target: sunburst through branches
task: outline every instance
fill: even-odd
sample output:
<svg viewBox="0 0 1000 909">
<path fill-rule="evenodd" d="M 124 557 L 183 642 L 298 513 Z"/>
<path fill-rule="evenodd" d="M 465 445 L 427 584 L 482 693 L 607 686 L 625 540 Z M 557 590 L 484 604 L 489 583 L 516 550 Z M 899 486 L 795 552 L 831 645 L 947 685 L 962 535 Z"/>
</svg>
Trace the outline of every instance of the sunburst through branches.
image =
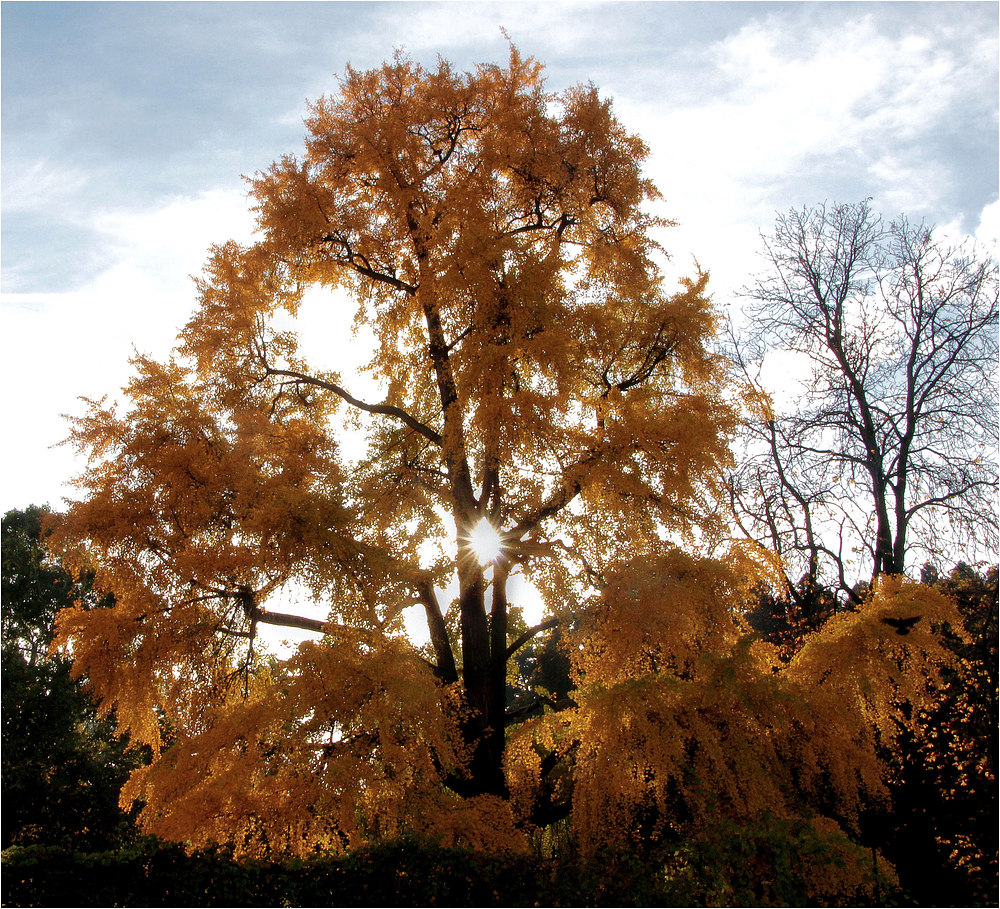
<svg viewBox="0 0 1000 909">
<path fill-rule="evenodd" d="M 484 517 L 477 523 L 469 533 L 468 542 L 469 548 L 480 565 L 486 566 L 496 561 L 501 555 L 503 548 L 503 542 L 499 533 L 488 518 Z"/>
</svg>

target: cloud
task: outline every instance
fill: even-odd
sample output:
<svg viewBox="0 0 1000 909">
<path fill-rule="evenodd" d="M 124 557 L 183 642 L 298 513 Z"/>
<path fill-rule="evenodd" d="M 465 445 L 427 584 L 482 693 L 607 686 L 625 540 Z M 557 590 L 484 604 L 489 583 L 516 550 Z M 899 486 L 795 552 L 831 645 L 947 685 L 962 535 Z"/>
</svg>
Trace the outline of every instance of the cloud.
<svg viewBox="0 0 1000 909">
<path fill-rule="evenodd" d="M 116 261 L 102 280 L 125 287 L 138 273 L 149 291 L 159 295 L 164 291 L 173 293 L 178 281 L 200 271 L 210 245 L 232 239 L 245 243 L 252 239 L 253 220 L 245 190 L 234 188 L 209 190 L 193 196 L 176 196 L 149 210 L 133 211 L 108 211 L 97 214 L 93 220 L 94 227 L 102 234 Z M 115 276 L 121 271 L 128 272 L 128 282 Z"/>
<path fill-rule="evenodd" d="M 553 90 L 590 77 L 615 100 L 616 113 L 652 147 L 648 170 L 666 197 L 661 212 L 681 223 L 663 237 L 675 274 L 691 273 L 694 258 L 711 271 L 718 300 L 725 303 L 757 268 L 758 230 L 771 228 L 775 211 L 829 199 L 853 201 L 871 194 L 881 210 L 976 228 L 996 238 L 998 215 L 995 199 L 996 23 L 976 4 L 769 4 L 411 3 L 254 6 L 249 21 L 242 5 L 215 5 L 164 40 L 160 6 L 70 5 L 74 16 L 112 15 L 138 31 L 92 30 L 134 50 L 124 63 L 67 20 L 62 31 L 76 55 L 42 79 L 22 61 L 22 86 L 39 90 L 5 111 L 4 127 L 16 122 L 4 158 L 5 265 L 26 276 L 22 287 L 74 286 L 53 276 L 69 275 L 79 287 L 71 293 L 4 296 L 4 346 L 8 412 L 24 422 L 34 414 L 74 409 L 74 395 L 112 389 L 124 380 L 131 344 L 162 356 L 195 303 L 188 275 L 200 271 L 210 242 L 247 238 L 252 227 L 241 183 L 219 181 L 297 146 L 303 106 L 283 118 L 295 100 L 337 89 L 327 74 L 350 60 L 361 68 L 380 64 L 399 44 L 430 66 L 440 51 L 462 69 L 477 61 L 505 59 L 504 25 L 523 52 L 546 62 Z M 72 90 L 81 59 L 106 81 L 103 93 L 90 93 L 86 117 L 74 117 Z M 232 37 L 222 58 L 201 53 L 224 33 Z M 18 101 L 7 77 L 17 66 L 5 59 L 5 103 Z M 61 137 L 70 119 L 80 127 L 63 142 L 51 140 L 50 124 Z M 184 187 L 223 187 L 209 192 L 157 196 Z M 325 332 L 319 325 L 308 335 L 321 347 Z M 17 468 L 28 470 L 38 458 L 28 452 Z M 149 104 L 161 88 L 164 109 Z M 34 37 L 48 42 L 51 31 L 39 28 Z"/>
<path fill-rule="evenodd" d="M 660 97 L 640 95 L 617 99 L 616 106 L 626 123 L 637 125 L 651 148 L 650 169 L 667 201 L 666 214 L 680 221 L 681 229 L 665 239 L 681 271 L 694 256 L 714 273 L 716 288 L 724 295 L 753 272 L 759 229 L 769 230 L 775 212 L 827 200 L 856 201 L 871 194 L 879 209 L 921 217 L 946 207 L 958 179 L 982 175 L 964 174 L 959 154 L 967 118 L 996 104 L 990 92 L 995 86 L 995 36 L 974 34 L 972 24 L 923 33 L 899 23 L 892 29 L 870 15 L 837 22 L 770 17 L 747 24 L 704 51 L 710 65 L 700 72 L 711 92 L 693 84 L 688 94 L 664 76 L 671 89 Z"/>
<path fill-rule="evenodd" d="M 253 227 L 242 192 L 220 190 L 189 197 L 176 197 L 160 207 L 139 213 L 107 212 L 95 214 L 93 223 L 106 239 L 107 259 L 99 274 L 78 291 L 53 294 L 4 294 L 2 298 L 2 351 L 3 423 L 16 435 L 18 426 L 31 427 L 30 440 L 3 446 L 1 502 L 4 510 L 41 500 L 56 504 L 67 491 L 62 484 L 85 466 L 69 448 L 50 448 L 67 436 L 68 427 L 61 414 L 83 412 L 79 396 L 115 395 L 131 375 L 128 361 L 134 349 L 160 357 L 167 356 L 195 304 L 195 291 L 189 276 L 201 271 L 210 244 L 231 238 L 248 241 Z"/>
<path fill-rule="evenodd" d="M 781 28 L 775 21 L 751 24 L 713 48 L 718 69 L 730 77 L 732 90 L 714 106 L 685 112 L 697 125 L 740 138 L 738 161 L 742 170 L 756 174 L 758 182 L 785 178 L 795 166 L 851 152 L 857 168 L 869 168 L 888 157 L 882 150 L 894 149 L 924 137 L 961 99 L 965 86 L 951 78 L 958 66 L 952 49 L 945 46 L 931 46 L 928 38 L 914 35 L 893 38 L 879 32 L 869 16 L 834 30 Z"/>
<path fill-rule="evenodd" d="M 76 197 L 90 182 L 89 175 L 82 169 L 59 165 L 45 159 L 26 162 L 8 160 L 4 162 L 3 205 L 5 215 L 34 211 L 45 208 L 62 209 L 65 204 Z"/>
<path fill-rule="evenodd" d="M 994 200 L 982 209 L 977 228 L 974 234 L 976 241 L 991 251 L 992 255 L 997 258 L 1000 251 L 1000 200 Z"/>
</svg>

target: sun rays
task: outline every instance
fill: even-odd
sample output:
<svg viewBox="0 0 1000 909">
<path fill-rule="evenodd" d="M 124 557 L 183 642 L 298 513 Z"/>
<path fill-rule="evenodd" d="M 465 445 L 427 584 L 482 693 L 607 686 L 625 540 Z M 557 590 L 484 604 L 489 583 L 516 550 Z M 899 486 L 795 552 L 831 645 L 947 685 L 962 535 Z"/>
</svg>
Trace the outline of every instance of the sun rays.
<svg viewBox="0 0 1000 909">
<path fill-rule="evenodd" d="M 469 533 L 468 544 L 473 555 L 481 566 L 486 566 L 496 561 L 501 555 L 503 548 L 503 541 L 498 531 L 485 516 L 477 523 Z"/>
</svg>

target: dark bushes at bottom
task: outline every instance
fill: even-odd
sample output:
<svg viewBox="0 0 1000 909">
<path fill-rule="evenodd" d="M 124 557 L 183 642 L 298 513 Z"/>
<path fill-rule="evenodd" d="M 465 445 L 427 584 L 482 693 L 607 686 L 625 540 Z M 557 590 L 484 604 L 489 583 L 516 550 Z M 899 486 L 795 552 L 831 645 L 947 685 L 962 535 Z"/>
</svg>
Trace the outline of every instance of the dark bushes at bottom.
<svg viewBox="0 0 1000 909">
<path fill-rule="evenodd" d="M 595 856 L 587 861 L 568 857 L 545 859 L 519 855 L 484 855 L 405 840 L 368 848 L 340 856 L 306 860 L 236 861 L 227 849 L 202 850 L 188 854 L 181 846 L 149 840 L 122 851 L 87 854 L 46 846 L 13 847 L 2 854 L 2 901 L 5 906 L 526 906 L 816 905 L 815 892 L 795 869 L 788 868 L 788 849 L 763 848 L 758 836 L 741 836 L 734 830 L 707 843 L 684 845 L 657 862 L 634 853 Z M 763 889 L 744 879 L 750 867 L 772 883 Z M 842 893 L 822 904 L 859 905 Z M 677 874 L 678 859 L 685 873 Z"/>
<path fill-rule="evenodd" d="M 150 842 L 117 852 L 87 854 L 46 846 L 13 847 L 4 852 L 1 873 L 3 906 L 475 906 L 594 905 L 590 897 L 583 897 L 583 888 L 594 884 L 584 875 L 562 875 L 553 862 L 522 856 L 487 856 L 404 841 L 365 849 L 342 856 L 306 860 L 236 861 L 224 848 L 187 853 L 180 846 Z M 663 904 L 647 882 L 603 879 L 601 905 Z"/>
</svg>

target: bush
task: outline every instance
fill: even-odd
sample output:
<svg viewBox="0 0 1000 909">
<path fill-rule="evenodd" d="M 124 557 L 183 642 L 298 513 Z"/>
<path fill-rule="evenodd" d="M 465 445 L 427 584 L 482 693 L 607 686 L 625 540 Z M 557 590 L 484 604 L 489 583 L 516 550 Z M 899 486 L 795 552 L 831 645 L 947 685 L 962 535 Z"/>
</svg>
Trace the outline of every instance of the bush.
<svg viewBox="0 0 1000 909">
<path fill-rule="evenodd" d="M 663 852 L 658 859 L 633 853 L 602 853 L 584 861 L 567 853 L 554 859 L 517 855 L 484 855 L 407 840 L 388 843 L 339 856 L 321 856 L 308 860 L 237 861 L 224 847 L 187 853 L 181 846 L 147 840 L 120 851 L 88 854 L 46 846 L 13 847 L 3 853 L 2 893 L 5 906 L 392 906 L 538 906 L 842 905 L 869 902 L 874 894 L 883 903 L 890 894 L 884 880 L 878 892 L 860 851 L 841 835 L 823 834 L 808 826 L 765 822 L 752 828 L 719 828 Z"/>
</svg>

